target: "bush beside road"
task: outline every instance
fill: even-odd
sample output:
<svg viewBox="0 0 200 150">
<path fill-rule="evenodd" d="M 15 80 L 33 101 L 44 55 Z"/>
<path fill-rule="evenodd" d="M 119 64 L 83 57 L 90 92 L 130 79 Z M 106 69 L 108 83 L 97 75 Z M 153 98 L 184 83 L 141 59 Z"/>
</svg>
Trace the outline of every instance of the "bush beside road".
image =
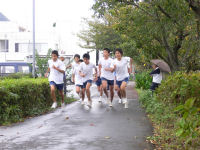
<svg viewBox="0 0 200 150">
<path fill-rule="evenodd" d="M 47 79 L 43 78 L 34 79 L 32 78 L 22 78 L 18 79 L 5 79 L 0 81 L 0 125 L 5 125 L 16 122 L 23 121 L 25 118 L 34 116 L 42 114 L 50 110 L 51 110 L 50 107 L 52 103 L 52 98 L 51 100 L 50 92 L 49 83 Z M 66 103 L 68 103 L 74 101 L 74 99 L 68 98 L 65 99 Z"/>
<path fill-rule="evenodd" d="M 148 114 L 148 116 L 152 122 L 154 129 L 154 136 L 146 138 L 152 143 L 156 145 L 157 149 L 178 149 L 182 150 L 191 149 L 200 149 L 200 127 L 200 116 L 199 112 L 200 108 L 199 104 L 200 98 L 199 94 L 200 88 L 200 74 L 195 72 L 187 74 L 182 72 L 176 72 L 175 74 L 168 76 L 166 80 L 163 81 L 160 87 L 156 90 L 156 94 L 152 96 L 152 92 L 149 90 L 138 89 L 139 96 L 139 100 L 141 104 L 145 109 Z"/>
</svg>

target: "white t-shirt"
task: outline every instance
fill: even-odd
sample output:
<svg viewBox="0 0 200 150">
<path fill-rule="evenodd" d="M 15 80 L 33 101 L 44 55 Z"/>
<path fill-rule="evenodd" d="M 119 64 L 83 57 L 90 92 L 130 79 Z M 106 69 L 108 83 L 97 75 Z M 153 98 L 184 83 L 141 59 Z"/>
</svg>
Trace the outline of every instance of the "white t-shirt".
<svg viewBox="0 0 200 150">
<path fill-rule="evenodd" d="M 113 59 L 112 58 L 108 58 L 108 59 L 103 58 L 101 59 L 100 59 L 98 64 L 102 66 L 101 71 L 101 77 L 106 78 L 108 80 L 114 80 L 114 76 L 113 72 L 109 71 L 106 71 L 105 68 L 111 68 L 113 61 Z"/>
<path fill-rule="evenodd" d="M 62 70 L 65 71 L 65 65 L 61 60 L 57 59 L 58 60 L 54 62 L 53 60 L 49 60 L 48 63 L 48 65 L 50 69 L 50 74 L 48 79 L 50 80 L 48 81 L 52 81 L 56 83 L 56 84 L 60 84 L 64 83 L 63 78 L 63 73 L 60 72 L 53 68 L 53 64 L 56 68 L 57 67 Z"/>
<path fill-rule="evenodd" d="M 161 70 L 159 74 L 155 74 L 151 75 L 153 76 L 153 82 L 156 83 L 160 84 L 162 80 L 162 73 Z M 158 67 L 155 69 L 160 69 Z"/>
<path fill-rule="evenodd" d="M 123 58 L 127 59 L 128 63 L 128 68 L 130 68 L 130 60 L 131 58 L 126 56 L 126 57 Z"/>
<path fill-rule="evenodd" d="M 88 80 L 93 80 L 93 69 L 97 68 L 96 67 L 93 63 L 85 64 L 83 61 L 80 65 L 80 69 L 81 73 L 82 73 L 86 76 L 84 77 L 83 78 L 83 82 L 86 82 Z"/>
<path fill-rule="evenodd" d="M 72 71 L 75 76 L 75 85 L 83 85 L 83 79 L 80 75 L 79 73 L 80 69 L 80 64 L 74 63 L 72 66 Z"/>
<path fill-rule="evenodd" d="M 116 71 L 115 69 L 116 73 L 116 79 L 119 81 L 121 81 L 128 77 L 129 77 L 128 68 L 127 70 L 129 62 L 128 61 L 126 58 L 122 57 L 120 61 L 116 59 L 114 59 L 113 64 L 112 62 L 111 68 L 115 68 L 113 67 L 116 66 Z"/>
</svg>

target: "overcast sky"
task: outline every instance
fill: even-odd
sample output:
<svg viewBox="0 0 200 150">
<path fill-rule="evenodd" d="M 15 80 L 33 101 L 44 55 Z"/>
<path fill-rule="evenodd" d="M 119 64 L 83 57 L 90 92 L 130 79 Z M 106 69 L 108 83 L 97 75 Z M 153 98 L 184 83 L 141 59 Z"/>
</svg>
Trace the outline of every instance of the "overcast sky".
<svg viewBox="0 0 200 150">
<path fill-rule="evenodd" d="M 56 30 L 59 35 L 60 33 L 60 37 L 62 41 L 66 44 L 66 49 L 72 49 L 76 47 L 77 49 L 77 39 L 74 34 L 78 33 L 81 29 L 81 18 L 86 18 L 90 17 L 93 13 L 91 9 L 91 7 L 94 2 L 93 0 L 35 0 L 36 6 L 36 32 L 49 32 L 53 30 L 53 22 L 57 22 Z M 0 0 L 0 12 L 1 12 L 9 19 L 14 22 L 15 22 L 31 31 L 32 29 L 32 0 Z M 70 43 L 69 39 L 71 39 Z M 65 40 L 68 39 L 68 41 Z"/>
</svg>

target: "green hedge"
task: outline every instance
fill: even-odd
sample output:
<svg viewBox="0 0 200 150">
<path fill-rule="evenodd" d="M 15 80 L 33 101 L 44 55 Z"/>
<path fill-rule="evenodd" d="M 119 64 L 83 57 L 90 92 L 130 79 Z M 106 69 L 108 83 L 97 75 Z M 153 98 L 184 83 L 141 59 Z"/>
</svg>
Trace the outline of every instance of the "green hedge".
<svg viewBox="0 0 200 150">
<path fill-rule="evenodd" d="M 193 149 L 199 149 L 200 147 L 200 102 L 200 73 L 195 72 L 187 73 L 181 72 L 177 72 L 167 77 L 169 78 L 165 79 L 167 80 L 162 81 L 161 85 L 156 90 L 156 94 L 152 95 L 151 90 L 138 90 L 139 94 L 139 99 L 143 107 L 145 107 L 147 113 L 153 123 L 154 127 L 154 133 L 156 134 L 148 139 L 156 145 L 158 149 L 178 149 L 182 150 Z"/>
<path fill-rule="evenodd" d="M 48 79 L 33 79 L 23 78 L 21 79 L 9 79 L 1 80 L 0 83 L 0 124 L 7 124 L 12 122 L 16 122 L 21 120 L 24 118 L 40 114 L 48 110 L 50 105 L 52 104 L 52 101 L 50 97 L 50 91 L 49 84 L 47 80 Z"/>
<path fill-rule="evenodd" d="M 168 103 L 157 98 L 156 95 L 152 96 L 150 90 L 138 90 L 139 96 L 139 100 L 141 104 L 145 109 L 148 114 L 149 119 L 150 118 L 154 128 L 154 132 L 153 130 L 154 135 L 150 137 L 147 137 L 147 140 L 152 143 L 155 144 L 155 149 L 178 150 L 196 150 L 200 148 L 200 115 L 197 111 L 199 110 L 197 108 L 195 111 L 195 107 L 192 106 L 189 99 L 184 105 L 179 105 L 172 103 Z M 180 108 L 184 108 L 181 110 L 180 112 Z"/>
<path fill-rule="evenodd" d="M 14 79 L 27 78 L 32 78 L 32 74 L 31 73 L 27 74 L 19 72 L 17 73 L 12 74 L 5 76 L 1 76 L 0 79 Z"/>
<path fill-rule="evenodd" d="M 200 107 L 200 73 L 196 73 L 194 72 L 187 74 L 188 73 L 179 72 L 174 73 L 176 74 L 171 75 L 165 80 L 163 81 L 161 85 L 157 90 L 157 95 L 158 99 L 162 100 L 169 103 L 175 103 L 180 104 L 178 103 L 184 104 L 188 99 L 193 98 L 195 99 L 195 106 L 196 106 Z"/>
<path fill-rule="evenodd" d="M 136 88 L 149 89 L 151 85 L 152 81 L 152 77 L 149 75 L 150 71 L 143 71 L 143 72 L 135 74 L 135 76 Z"/>
</svg>

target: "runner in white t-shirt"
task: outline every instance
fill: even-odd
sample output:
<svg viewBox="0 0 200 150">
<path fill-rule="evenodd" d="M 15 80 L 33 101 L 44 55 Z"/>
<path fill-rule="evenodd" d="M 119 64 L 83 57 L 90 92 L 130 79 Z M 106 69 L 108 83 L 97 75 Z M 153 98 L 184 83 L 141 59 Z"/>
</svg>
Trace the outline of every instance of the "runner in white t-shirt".
<svg viewBox="0 0 200 150">
<path fill-rule="evenodd" d="M 116 92 L 117 92 L 119 99 L 118 103 L 122 103 L 121 92 L 120 92 L 117 84 L 116 83 L 116 72 L 114 72 L 115 77 L 114 86 Z M 132 62 L 133 62 L 132 58 L 126 56 L 122 58 L 124 58 L 127 59 L 128 63 L 128 67 L 127 70 L 128 68 L 129 77 L 130 79 L 130 75 L 132 71 Z"/>
<path fill-rule="evenodd" d="M 62 98 L 62 105 L 64 105 L 64 100 L 63 85 L 64 81 L 63 80 L 63 75 L 65 71 L 65 67 L 64 63 L 60 60 L 58 58 L 58 51 L 54 50 L 51 55 L 52 57 L 52 59 L 48 61 L 48 66 L 49 66 L 47 71 L 45 75 L 47 78 L 49 72 L 49 79 L 48 77 L 50 84 L 51 92 L 51 96 L 54 102 L 52 106 L 52 108 L 56 108 L 57 106 L 55 91 L 56 87 L 57 88 Z"/>
<path fill-rule="evenodd" d="M 83 60 L 84 62 L 80 64 L 80 68 L 79 72 L 81 77 L 83 77 L 83 93 L 82 98 L 83 100 L 85 96 L 85 92 L 86 90 L 86 94 L 88 98 L 88 106 L 90 107 L 92 106 L 92 102 L 90 94 L 90 86 L 92 85 L 93 77 L 93 69 L 95 69 L 95 77 L 97 81 L 97 69 L 95 65 L 91 63 L 90 62 L 90 55 L 87 53 L 86 52 L 83 56 Z"/>
<path fill-rule="evenodd" d="M 99 71 L 99 67 L 97 66 L 96 65 L 97 69 L 97 80 L 95 82 L 97 86 L 98 91 L 100 95 L 99 100 L 97 101 L 102 102 L 103 89 L 102 88 L 102 83 Z"/>
<path fill-rule="evenodd" d="M 107 97 L 108 101 L 108 105 L 111 107 L 112 107 L 112 103 L 114 95 L 114 75 L 110 67 L 111 67 L 112 62 L 113 64 L 113 59 L 109 57 L 110 53 L 110 50 L 108 48 L 104 48 L 103 51 L 103 56 L 104 56 L 101 60 L 100 58 L 98 65 L 99 63 L 99 69 L 102 82 L 102 84 L 103 90 L 105 94 Z M 108 98 L 107 85 L 109 85 L 110 93 L 110 99 Z"/>
<path fill-rule="evenodd" d="M 82 78 L 79 73 L 81 61 L 80 60 L 80 56 L 79 54 L 75 54 L 74 57 L 74 61 L 75 61 L 72 65 L 72 82 L 74 82 L 76 87 L 76 93 L 80 96 L 80 100 L 82 100 L 81 104 L 83 105 L 84 103 L 84 99 L 82 99 L 82 93 L 83 95 L 82 91 L 83 93 L 82 87 L 83 89 L 83 83 Z"/>
<path fill-rule="evenodd" d="M 118 91 L 120 96 L 121 97 L 124 104 L 125 104 L 125 108 L 128 108 L 128 102 L 126 96 L 126 88 L 129 78 L 129 73 L 132 73 L 132 67 L 130 67 L 130 72 L 128 72 L 129 61 L 125 58 L 123 57 L 123 53 L 122 49 L 118 48 L 115 51 L 115 55 L 116 59 L 113 62 L 112 66 L 110 67 L 113 69 L 111 70 L 116 72 L 116 83 L 118 87 Z"/>
</svg>

